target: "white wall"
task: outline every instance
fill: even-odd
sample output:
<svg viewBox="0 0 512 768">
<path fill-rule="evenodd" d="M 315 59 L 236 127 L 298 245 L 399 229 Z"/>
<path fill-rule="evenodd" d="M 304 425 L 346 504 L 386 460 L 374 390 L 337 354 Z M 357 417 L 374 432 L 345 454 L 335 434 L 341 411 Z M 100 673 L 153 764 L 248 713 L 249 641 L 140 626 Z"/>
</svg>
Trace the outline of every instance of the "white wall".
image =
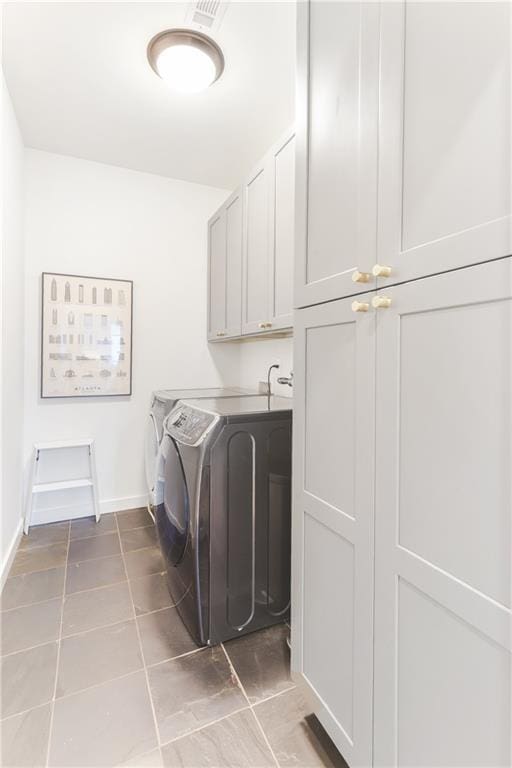
<svg viewBox="0 0 512 768">
<path fill-rule="evenodd" d="M 248 339 L 239 344 L 240 352 L 240 383 L 247 386 L 254 386 L 255 382 L 267 380 L 267 372 L 270 365 L 278 362 L 280 369 L 271 371 L 271 388 L 273 393 L 280 396 L 293 397 L 293 389 L 286 385 L 277 384 L 277 378 L 281 376 L 288 377 L 293 368 L 293 337 L 283 338 L 260 338 Z"/>
<path fill-rule="evenodd" d="M 206 221 L 227 195 L 227 191 L 28 149 L 26 161 L 27 181 L 26 234 L 26 357 L 24 457 L 27 464 L 34 441 L 94 437 L 96 444 L 100 499 L 103 511 L 144 505 L 146 499 L 143 469 L 143 443 L 150 393 L 157 388 L 227 385 L 239 382 L 240 345 L 208 345 L 206 341 Z M 132 398 L 40 400 L 39 395 L 40 337 L 40 279 L 43 271 L 132 279 L 134 283 L 133 390 Z M 70 515 L 83 513 L 84 490 L 80 488 L 72 499 L 47 495 L 43 505 L 48 508 L 64 503 L 73 505 Z"/>
<path fill-rule="evenodd" d="M 1 174 L 2 180 L 2 235 L 0 312 L 1 334 L 1 345 L 0 349 L 2 374 L 0 387 L 1 455 L 1 573 L 4 574 L 20 533 L 22 505 L 22 454 L 24 370 L 23 337 L 24 314 L 23 309 L 24 283 L 23 226 L 23 196 L 24 152 L 22 140 L 5 82 L 2 74 L 1 94 L 2 136 Z"/>
</svg>

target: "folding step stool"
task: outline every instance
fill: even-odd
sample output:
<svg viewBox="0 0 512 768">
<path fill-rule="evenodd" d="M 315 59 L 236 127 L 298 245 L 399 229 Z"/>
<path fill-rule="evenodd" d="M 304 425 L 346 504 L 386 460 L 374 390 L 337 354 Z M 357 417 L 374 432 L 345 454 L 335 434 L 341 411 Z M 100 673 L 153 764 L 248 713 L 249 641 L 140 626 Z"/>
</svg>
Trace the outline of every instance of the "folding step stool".
<svg viewBox="0 0 512 768">
<path fill-rule="evenodd" d="M 100 517 L 97 489 L 97 480 L 94 450 L 94 441 L 90 439 L 76 441 L 63 441 L 39 443 L 34 444 L 34 449 L 30 477 L 30 482 L 27 495 L 24 526 L 24 533 L 28 534 L 32 514 L 34 494 L 83 487 L 91 487 L 94 512 L 97 523 Z M 47 483 L 37 483 L 40 453 L 44 451 L 60 449 L 73 449 L 88 447 L 89 465 L 89 476 L 73 480 L 66 480 Z"/>
</svg>

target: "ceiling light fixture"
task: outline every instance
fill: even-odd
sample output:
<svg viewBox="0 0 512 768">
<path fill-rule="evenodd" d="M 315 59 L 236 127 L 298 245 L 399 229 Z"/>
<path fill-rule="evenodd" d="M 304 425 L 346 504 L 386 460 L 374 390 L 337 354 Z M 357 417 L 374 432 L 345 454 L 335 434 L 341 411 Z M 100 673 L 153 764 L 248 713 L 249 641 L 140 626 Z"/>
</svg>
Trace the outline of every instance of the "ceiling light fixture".
<svg viewBox="0 0 512 768">
<path fill-rule="evenodd" d="M 220 77 L 224 69 L 224 57 L 220 48 L 210 37 L 196 31 L 185 29 L 171 29 L 159 33 L 152 38 L 148 45 L 147 54 L 150 65 L 157 75 L 163 79 L 173 90 L 184 92 L 196 92 L 206 89 Z"/>
</svg>

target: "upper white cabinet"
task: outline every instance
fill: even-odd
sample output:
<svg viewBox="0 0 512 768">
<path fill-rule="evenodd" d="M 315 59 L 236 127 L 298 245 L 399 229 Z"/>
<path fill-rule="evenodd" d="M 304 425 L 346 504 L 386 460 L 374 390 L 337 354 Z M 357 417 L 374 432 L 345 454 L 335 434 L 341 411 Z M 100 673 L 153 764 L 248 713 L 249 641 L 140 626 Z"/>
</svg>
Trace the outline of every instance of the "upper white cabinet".
<svg viewBox="0 0 512 768">
<path fill-rule="evenodd" d="M 267 329 L 265 324 L 269 322 L 268 293 L 270 258 L 270 230 L 269 221 L 270 207 L 269 200 L 270 182 L 269 178 L 271 170 L 266 156 L 252 172 L 244 186 L 245 204 L 243 279 L 242 330 L 245 335 Z"/>
<path fill-rule="evenodd" d="M 295 132 L 288 132 L 283 139 L 273 149 L 270 155 L 271 171 L 270 212 L 270 258 L 269 291 L 270 319 L 273 329 L 292 328 L 293 290 L 293 282 L 295 254 L 294 250 L 295 238 Z"/>
<path fill-rule="evenodd" d="M 242 264 L 243 230 L 243 197 L 240 188 L 232 196 L 225 205 L 226 231 L 226 334 L 230 338 L 239 335 L 241 327 L 241 286 Z"/>
<path fill-rule="evenodd" d="M 208 228 L 208 339 L 218 338 L 225 335 L 226 329 L 226 226 L 225 213 L 221 210 L 209 221 Z"/>
<path fill-rule="evenodd" d="M 241 190 L 237 190 L 210 220 L 208 226 L 208 340 L 219 340 L 241 336 L 241 287 L 243 200 Z"/>
<path fill-rule="evenodd" d="M 295 306 L 305 306 L 364 291 L 373 286 L 372 268 L 376 261 L 377 191 L 379 9 L 378 3 L 350 2 L 304 2 L 297 5 L 298 23 L 297 183 L 297 228 L 295 290 Z"/>
<path fill-rule="evenodd" d="M 391 267 L 391 273 L 381 284 L 399 282 L 507 255 L 512 252 L 510 223 L 511 201 L 511 5 L 505 2 L 384 2 L 381 7 L 381 23 L 378 230 L 377 248 L 379 264 Z"/>
<path fill-rule="evenodd" d="M 297 250 L 295 306 L 302 307 L 373 288 L 374 274 L 384 286 L 511 254 L 511 95 L 510 4 L 505 2 L 319 2 L 312 0 L 298 5 Z M 351 284 L 351 276 L 368 282 Z"/>
<path fill-rule="evenodd" d="M 292 327 L 295 220 L 295 133 L 290 129 L 271 149 L 253 171 L 245 185 L 245 210 L 242 309 L 242 331 L 243 335 L 287 329 Z"/>
<path fill-rule="evenodd" d="M 292 329 L 295 216 L 295 133 L 291 128 L 269 151 L 254 169 L 246 181 L 211 218 L 208 225 L 208 340 L 216 341 Z"/>
</svg>

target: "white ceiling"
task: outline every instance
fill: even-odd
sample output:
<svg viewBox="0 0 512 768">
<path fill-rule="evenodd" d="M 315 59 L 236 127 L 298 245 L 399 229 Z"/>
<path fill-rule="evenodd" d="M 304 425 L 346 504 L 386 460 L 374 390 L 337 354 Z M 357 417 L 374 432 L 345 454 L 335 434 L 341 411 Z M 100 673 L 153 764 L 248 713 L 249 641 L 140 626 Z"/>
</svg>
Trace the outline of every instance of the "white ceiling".
<svg viewBox="0 0 512 768">
<path fill-rule="evenodd" d="M 212 34 L 222 47 L 227 64 L 222 78 L 204 93 L 183 95 L 171 92 L 151 70 L 146 60 L 146 47 L 150 38 L 159 31 L 174 26 L 184 26 L 188 3 L 168 2 L 75 2 L 5 3 L 3 30 L 4 71 L 25 142 L 30 147 L 215 186 L 232 190 L 273 141 L 293 122 L 295 75 L 295 4 L 291 2 L 252 2 L 230 2 L 219 30 Z"/>
</svg>

